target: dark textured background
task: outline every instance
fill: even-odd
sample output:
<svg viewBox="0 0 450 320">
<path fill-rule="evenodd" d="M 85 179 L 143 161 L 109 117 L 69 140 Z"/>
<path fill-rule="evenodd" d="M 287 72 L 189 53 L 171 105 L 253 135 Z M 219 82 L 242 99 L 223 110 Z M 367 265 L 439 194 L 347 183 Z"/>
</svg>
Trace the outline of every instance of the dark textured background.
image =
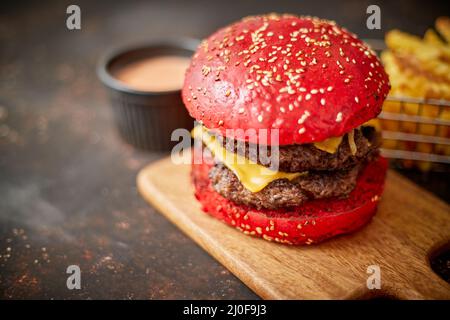
<svg viewBox="0 0 450 320">
<path fill-rule="evenodd" d="M 165 155 L 134 150 L 119 139 L 114 129 L 106 95 L 95 74 L 95 65 L 100 55 L 108 48 L 126 43 L 139 42 L 156 36 L 183 35 L 202 38 L 216 29 L 245 15 L 275 11 L 314 15 L 335 20 L 364 38 L 382 38 L 386 30 L 398 28 L 421 35 L 437 16 L 447 14 L 445 2 L 415 1 L 210 1 L 13 1 L 0 3 L 0 298 L 55 298 L 184 299 L 188 298 L 225 299 L 257 298 L 249 289 L 140 198 L 135 187 L 135 174 L 147 163 Z M 417 173 L 408 173 L 410 177 L 448 201 L 448 174 L 433 174 L 427 177 Z M 82 11 L 82 31 L 68 31 L 65 26 L 67 4 L 79 4 Z M 382 31 L 369 31 L 365 27 L 367 4 L 379 4 L 382 10 Z M 80 265 L 82 272 L 82 291 L 69 291 L 66 287 L 66 267 L 71 264 Z"/>
</svg>

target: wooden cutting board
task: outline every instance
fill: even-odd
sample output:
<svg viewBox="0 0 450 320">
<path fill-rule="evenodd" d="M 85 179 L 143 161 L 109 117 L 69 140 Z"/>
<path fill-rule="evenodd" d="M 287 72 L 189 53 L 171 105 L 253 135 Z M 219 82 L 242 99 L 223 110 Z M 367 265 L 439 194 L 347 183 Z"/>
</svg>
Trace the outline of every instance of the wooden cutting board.
<svg viewBox="0 0 450 320">
<path fill-rule="evenodd" d="M 429 263 L 429 254 L 450 241 L 450 213 L 449 206 L 429 193 L 392 171 L 388 173 L 385 191 L 377 214 L 367 226 L 353 234 L 339 237 L 317 245 L 294 247 L 286 246 L 247 236 L 202 212 L 199 204 L 194 197 L 189 175 L 190 165 L 174 165 L 169 157 L 144 167 L 137 177 L 138 188 L 143 197 L 160 211 L 170 220 L 260 296 L 266 299 L 342 299 L 384 297 L 404 299 L 421 299 L 425 298 L 450 299 L 450 285 L 433 272 Z M 381 273 L 381 289 L 367 289 L 367 266 L 379 265 Z"/>
</svg>

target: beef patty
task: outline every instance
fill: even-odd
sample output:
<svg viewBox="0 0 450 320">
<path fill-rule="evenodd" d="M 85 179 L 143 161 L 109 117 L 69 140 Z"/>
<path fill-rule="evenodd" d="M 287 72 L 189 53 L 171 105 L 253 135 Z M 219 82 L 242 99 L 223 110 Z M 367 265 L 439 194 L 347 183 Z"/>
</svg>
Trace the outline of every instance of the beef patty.
<svg viewBox="0 0 450 320">
<path fill-rule="evenodd" d="M 363 162 L 366 158 L 378 155 L 378 149 L 380 142 L 379 136 L 373 127 L 363 127 L 354 130 L 354 140 L 357 147 L 356 155 L 352 155 L 349 145 L 347 136 L 345 136 L 337 151 L 332 154 L 321 150 L 317 148 L 312 144 L 279 146 L 279 171 L 290 172 L 299 172 L 311 170 L 326 170 L 347 169 L 353 167 L 359 163 Z M 261 163 L 258 153 L 258 147 L 253 144 L 245 143 L 237 144 L 236 140 L 226 139 L 221 139 L 225 148 L 232 152 L 237 153 L 263 165 L 270 167 L 272 163 Z M 270 148 L 267 148 L 267 156 L 270 160 Z"/>
<path fill-rule="evenodd" d="M 310 199 L 315 199 L 333 197 L 345 197 L 355 188 L 358 172 L 363 165 L 359 164 L 349 169 L 333 171 L 313 171 L 299 177 L 290 181 L 286 179 L 281 179 L 273 181 L 259 192 L 254 193 L 246 189 L 231 170 L 221 163 L 217 163 L 211 169 L 209 175 L 212 185 L 217 192 L 226 198 L 236 203 L 251 206 L 259 209 L 263 208 L 274 209 L 297 206 Z"/>
</svg>

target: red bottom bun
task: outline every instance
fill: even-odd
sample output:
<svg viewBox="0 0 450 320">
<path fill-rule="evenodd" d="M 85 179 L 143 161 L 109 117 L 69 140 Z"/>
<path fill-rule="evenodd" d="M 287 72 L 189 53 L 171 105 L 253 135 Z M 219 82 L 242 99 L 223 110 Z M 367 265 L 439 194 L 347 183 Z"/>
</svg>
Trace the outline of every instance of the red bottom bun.
<svg viewBox="0 0 450 320">
<path fill-rule="evenodd" d="M 387 160 L 379 156 L 378 159 L 369 163 L 360 173 L 355 188 L 346 199 L 329 198 L 310 201 L 298 207 L 287 209 L 271 210 L 265 209 L 259 210 L 247 206 L 235 204 L 222 196 L 213 189 L 208 174 L 212 165 L 210 159 L 199 164 L 193 162 L 191 175 L 195 190 L 195 196 L 202 205 L 202 209 L 207 213 L 249 235 L 261 237 L 267 240 L 287 244 L 296 245 L 317 243 L 338 235 L 353 232 L 369 222 L 376 211 L 377 205 L 383 190 L 385 177 L 387 169 Z M 200 152 L 194 152 L 194 157 L 202 156 Z M 207 152 L 202 155 L 207 158 Z"/>
</svg>

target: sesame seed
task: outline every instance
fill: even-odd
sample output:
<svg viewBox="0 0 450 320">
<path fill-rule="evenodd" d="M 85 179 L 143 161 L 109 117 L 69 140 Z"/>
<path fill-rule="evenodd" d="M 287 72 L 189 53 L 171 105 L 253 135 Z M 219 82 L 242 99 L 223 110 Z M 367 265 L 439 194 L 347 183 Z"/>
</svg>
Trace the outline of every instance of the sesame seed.
<svg viewBox="0 0 450 320">
<path fill-rule="evenodd" d="M 207 66 L 203 66 L 202 69 L 202 74 L 205 76 L 207 76 L 211 70 L 211 68 Z"/>
<path fill-rule="evenodd" d="M 306 93 L 305 100 L 310 100 L 311 96 L 312 95 L 308 93 L 307 95 Z"/>
<path fill-rule="evenodd" d="M 258 122 L 262 122 L 263 118 L 264 117 L 260 114 L 260 116 L 259 114 L 257 118 Z"/>
<path fill-rule="evenodd" d="M 356 103 L 359 103 L 359 98 L 355 96 L 355 98 L 354 98 Z"/>
<path fill-rule="evenodd" d="M 305 132 L 305 128 L 304 127 L 298 130 L 299 134 L 303 134 Z"/>
<path fill-rule="evenodd" d="M 305 110 L 303 114 L 298 120 L 298 124 L 303 124 L 304 122 L 310 115 L 309 111 Z"/>
<path fill-rule="evenodd" d="M 342 120 L 342 114 L 343 113 L 339 112 L 336 117 L 336 122 L 341 122 Z"/>
<path fill-rule="evenodd" d="M 332 85 L 331 87 L 330 85 L 327 89 L 328 92 L 331 92 L 333 89 Z"/>
<path fill-rule="evenodd" d="M 321 105 L 324 106 L 325 104 L 325 100 L 323 97 L 320 101 Z"/>
<path fill-rule="evenodd" d="M 312 94 L 317 94 L 318 92 L 318 90 L 317 89 L 313 89 L 309 92 Z"/>
<path fill-rule="evenodd" d="M 227 90 L 225 94 L 227 97 L 230 96 L 231 92 L 230 90 Z"/>
<path fill-rule="evenodd" d="M 223 120 L 219 120 L 218 123 L 219 126 L 222 126 L 224 122 Z"/>
</svg>

